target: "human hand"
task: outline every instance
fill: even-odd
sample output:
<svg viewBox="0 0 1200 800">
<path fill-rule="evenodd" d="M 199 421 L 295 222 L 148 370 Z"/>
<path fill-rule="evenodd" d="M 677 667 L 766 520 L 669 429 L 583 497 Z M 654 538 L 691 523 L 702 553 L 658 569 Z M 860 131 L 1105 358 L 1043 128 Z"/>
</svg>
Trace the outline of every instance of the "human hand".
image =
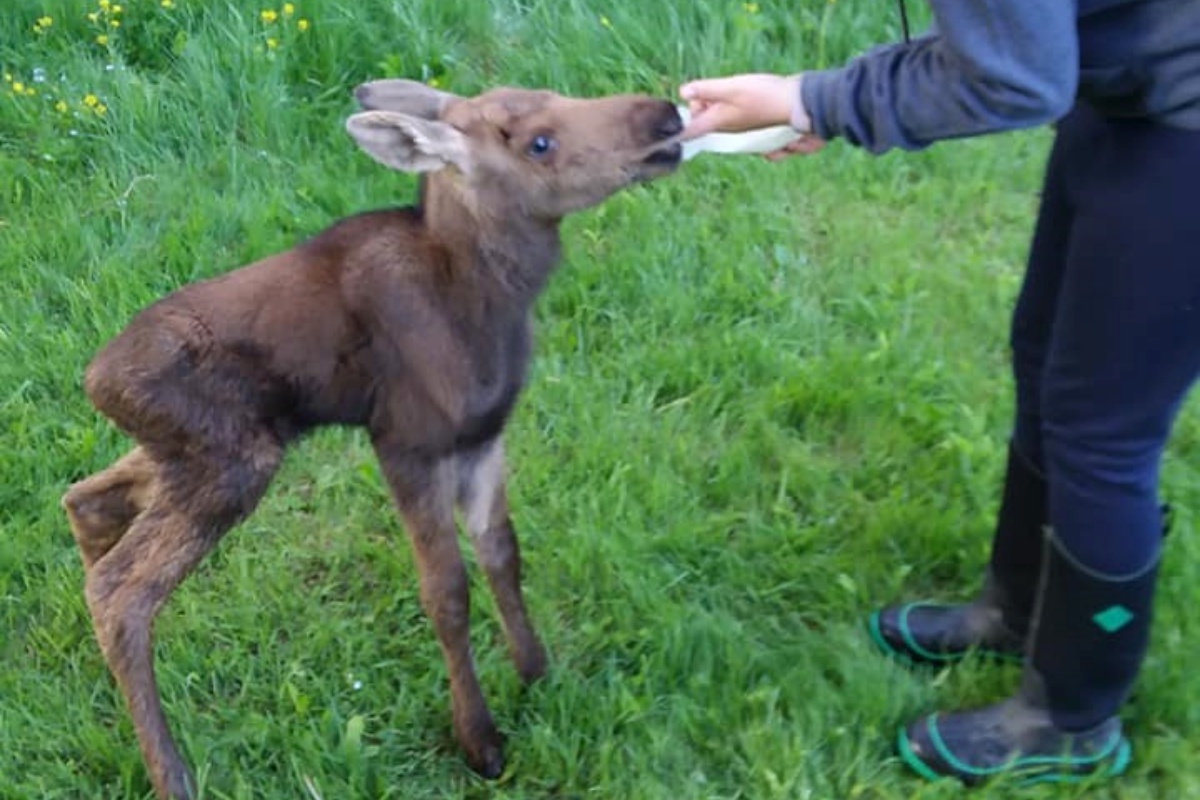
<svg viewBox="0 0 1200 800">
<path fill-rule="evenodd" d="M 789 76 L 761 73 L 753 73 L 720 78 L 698 80 L 686 83 L 680 87 L 680 95 L 688 104 L 692 117 L 681 138 L 687 140 L 713 132 L 733 133 L 778 125 L 792 124 L 794 108 L 799 101 L 800 75 Z"/>
</svg>

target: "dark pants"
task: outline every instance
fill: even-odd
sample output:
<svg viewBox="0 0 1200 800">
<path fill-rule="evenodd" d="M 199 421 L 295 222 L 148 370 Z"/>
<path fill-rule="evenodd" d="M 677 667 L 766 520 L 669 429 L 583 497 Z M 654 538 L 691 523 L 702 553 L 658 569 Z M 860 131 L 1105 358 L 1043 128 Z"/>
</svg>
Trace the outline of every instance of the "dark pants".
<svg viewBox="0 0 1200 800">
<path fill-rule="evenodd" d="M 1041 207 L 1024 282 L 1014 314 L 1012 336 L 1017 394 L 1015 444 L 1047 474 L 1050 521 L 1061 542 L 1083 566 L 1114 576 L 1136 573 L 1158 555 L 1161 535 L 1158 489 L 1160 464 L 1170 429 L 1187 391 L 1200 372 L 1200 132 L 1174 129 L 1143 121 L 1109 121 L 1082 103 L 1060 123 L 1047 169 Z"/>
</svg>

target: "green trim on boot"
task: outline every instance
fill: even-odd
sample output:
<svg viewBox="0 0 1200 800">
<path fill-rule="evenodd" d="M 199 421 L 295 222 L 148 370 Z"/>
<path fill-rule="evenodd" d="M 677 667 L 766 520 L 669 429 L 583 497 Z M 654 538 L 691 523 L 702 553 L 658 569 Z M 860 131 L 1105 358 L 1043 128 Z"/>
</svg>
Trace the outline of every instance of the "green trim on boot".
<svg viewBox="0 0 1200 800">
<path fill-rule="evenodd" d="M 900 730 L 896 748 L 903 762 L 926 779 L 954 778 L 971 787 L 1002 776 L 1020 783 L 1062 782 L 1071 783 L 1092 779 L 1117 776 L 1126 771 L 1131 759 L 1131 746 L 1124 735 L 1120 721 L 1115 715 L 1084 731 L 1069 732 L 1058 728 L 1048 707 L 1044 682 L 1038 673 L 1027 666 L 1019 692 L 1008 700 L 980 709 L 927 715 Z"/>
<path fill-rule="evenodd" d="M 956 779 L 968 786 L 976 786 L 997 778 L 1011 779 L 1020 784 L 1051 783 L 1072 783 L 1119 776 L 1127 770 L 1132 758 L 1132 747 L 1121 731 L 1120 723 L 1114 717 L 1091 732 L 1071 734 L 1054 729 L 1047 716 L 1042 729 L 995 736 L 982 743 L 945 733 L 944 727 L 957 728 L 961 726 L 988 727 L 988 717 L 1002 716 L 1009 712 L 1009 701 L 978 711 L 929 715 L 898 731 L 897 753 L 907 766 L 927 780 Z"/>
<path fill-rule="evenodd" d="M 1047 518 L 1046 482 L 1038 467 L 1010 442 L 987 574 L 980 595 L 970 602 L 955 605 L 924 602 L 899 604 L 875 611 L 867 622 L 872 639 L 887 654 L 909 664 L 942 665 L 957 662 L 971 652 L 1004 660 L 1022 659 L 1041 567 L 1043 527 Z"/>
<path fill-rule="evenodd" d="M 969 603 L 955 604 L 921 601 L 893 605 L 872 612 L 867 621 L 869 637 L 884 654 L 911 666 L 943 666 L 959 662 L 972 652 L 988 658 L 1011 662 L 1023 660 L 1026 650 L 1025 633 L 1029 628 L 1029 611 L 1033 599 L 1024 596 L 1025 592 L 1036 593 L 1027 587 L 1028 576 L 1015 573 L 1004 577 L 1016 587 L 1008 588 L 993 564 L 989 570 L 979 597 Z M 1133 621 L 1133 612 L 1118 602 L 1098 605 L 1091 617 L 1092 622 L 1107 634 L 1116 634 Z M 1161 505 L 1163 522 L 1162 531 L 1164 538 L 1170 530 L 1170 513 L 1168 504 Z M 1115 580 L 1104 576 L 1091 576 L 1102 581 Z"/>
<path fill-rule="evenodd" d="M 971 636 L 972 626 L 962 620 L 973 611 L 969 604 L 953 605 L 930 602 L 913 602 L 874 611 L 868 619 L 868 631 L 872 640 L 884 654 L 912 666 L 940 666 L 959 662 L 973 652 L 984 657 L 1018 664 L 1023 658 L 1023 646 L 1019 636 L 1005 630 L 982 636 Z"/>
<path fill-rule="evenodd" d="M 1020 661 L 1024 655 L 1024 636 L 1007 625 L 1003 610 L 1006 606 L 1004 593 L 990 573 L 980 597 L 969 603 L 955 605 L 921 601 L 892 606 L 873 612 L 867 621 L 870 637 L 884 653 L 910 665 L 943 665 L 958 662 L 972 652 L 991 658 L 1009 661 Z"/>
<path fill-rule="evenodd" d="M 1048 529 L 1042 575 L 1021 685 L 1014 697 L 982 709 L 929 714 L 902 730 L 897 746 L 902 760 L 926 778 L 953 777 L 971 786 L 1002 775 L 1024 782 L 1075 782 L 1091 777 L 1110 777 L 1122 774 L 1130 764 L 1131 747 L 1124 735 L 1118 714 L 1136 679 L 1148 642 L 1159 555 L 1127 576 L 1103 575 L 1080 563 Z"/>
</svg>

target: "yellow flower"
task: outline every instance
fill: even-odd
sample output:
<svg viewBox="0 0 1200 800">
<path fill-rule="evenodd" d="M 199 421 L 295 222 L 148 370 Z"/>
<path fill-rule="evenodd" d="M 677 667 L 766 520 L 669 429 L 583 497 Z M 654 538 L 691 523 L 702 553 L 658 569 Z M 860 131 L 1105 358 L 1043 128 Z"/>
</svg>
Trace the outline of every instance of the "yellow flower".
<svg viewBox="0 0 1200 800">
<path fill-rule="evenodd" d="M 123 10 L 121 5 L 111 5 L 111 12 L 114 14 L 120 14 Z"/>
<path fill-rule="evenodd" d="M 174 4 L 173 0 L 161 0 L 160 6 L 164 8 L 169 9 L 174 8 Z"/>
<path fill-rule="evenodd" d="M 310 22 L 306 19 L 302 18 L 297 21 L 297 28 L 300 32 L 304 32 L 308 30 L 310 26 Z"/>
<path fill-rule="evenodd" d="M 102 34 L 97 36 L 95 40 L 98 45 L 105 46 L 109 43 L 109 36 Z"/>
<path fill-rule="evenodd" d="M 274 22 L 277 20 L 278 16 L 277 12 L 272 9 L 266 9 L 261 11 L 260 15 L 263 22 L 269 24 Z"/>
<path fill-rule="evenodd" d="M 112 28 L 116 28 L 120 27 L 120 21 L 116 19 L 111 19 L 109 24 Z"/>
<path fill-rule="evenodd" d="M 18 82 L 13 82 L 11 87 L 13 92 L 17 94 L 21 94 L 25 88 L 22 82 L 16 81 Z"/>
<path fill-rule="evenodd" d="M 86 107 L 92 108 L 96 107 L 100 102 L 97 96 L 89 93 L 83 98 L 83 102 Z"/>
<path fill-rule="evenodd" d="M 11 84 L 13 80 L 12 74 L 8 72 L 4 72 L 4 81 Z"/>
<path fill-rule="evenodd" d="M 277 48 L 279 43 L 277 39 L 273 38 L 267 38 L 266 41 L 266 45 L 269 50 L 273 50 Z"/>
<path fill-rule="evenodd" d="M 440 81 L 437 77 L 433 77 L 428 80 L 427 85 L 433 88 L 437 88 L 441 86 Z"/>
<path fill-rule="evenodd" d="M 98 4 L 100 8 L 107 11 L 110 7 L 110 0 L 99 0 Z"/>
<path fill-rule="evenodd" d="M 94 107 L 94 111 L 97 115 L 102 116 L 107 112 L 107 108 L 104 104 L 100 103 Z"/>
<path fill-rule="evenodd" d="M 284 16 L 288 17 L 292 16 L 295 12 L 295 8 L 294 4 L 290 3 L 284 3 L 282 10 Z"/>
<path fill-rule="evenodd" d="M 23 93 L 26 96 L 33 96 L 37 94 L 36 88 L 32 87 L 26 87 Z"/>
<path fill-rule="evenodd" d="M 92 12 L 87 14 L 87 17 L 90 22 L 95 23 L 98 21 L 98 13 Z"/>
<path fill-rule="evenodd" d="M 747 2 L 743 4 L 744 10 L 749 14 L 755 14 L 759 13 L 760 9 L 759 4 L 755 2 Z"/>
<path fill-rule="evenodd" d="M 54 107 L 60 113 L 66 113 L 69 108 L 68 104 L 64 101 L 60 99 L 61 100 L 57 101 Z"/>
<path fill-rule="evenodd" d="M 53 18 L 49 16 L 42 16 L 36 20 L 35 29 L 40 32 L 45 29 L 51 27 L 53 24 Z"/>
</svg>

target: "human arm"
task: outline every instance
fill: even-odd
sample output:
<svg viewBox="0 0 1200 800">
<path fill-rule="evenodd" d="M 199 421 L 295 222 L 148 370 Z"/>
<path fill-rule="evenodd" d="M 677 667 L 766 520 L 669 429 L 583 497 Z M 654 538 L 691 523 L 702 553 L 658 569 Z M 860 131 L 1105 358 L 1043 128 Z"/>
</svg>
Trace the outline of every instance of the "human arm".
<svg viewBox="0 0 1200 800">
<path fill-rule="evenodd" d="M 878 154 L 892 148 L 919 149 L 936 141 L 1043 124 L 1064 114 L 1073 102 L 1078 82 L 1078 43 L 1075 4 L 1058 0 L 1027 4 L 1016 0 L 933 0 L 938 32 L 906 43 L 878 47 L 837 68 L 807 72 L 799 76 L 746 75 L 691 82 L 681 87 L 681 95 L 692 105 L 694 118 L 687 137 L 714 130 L 738 130 L 790 122 L 801 131 L 806 124 L 818 139 L 840 138 Z"/>
</svg>

